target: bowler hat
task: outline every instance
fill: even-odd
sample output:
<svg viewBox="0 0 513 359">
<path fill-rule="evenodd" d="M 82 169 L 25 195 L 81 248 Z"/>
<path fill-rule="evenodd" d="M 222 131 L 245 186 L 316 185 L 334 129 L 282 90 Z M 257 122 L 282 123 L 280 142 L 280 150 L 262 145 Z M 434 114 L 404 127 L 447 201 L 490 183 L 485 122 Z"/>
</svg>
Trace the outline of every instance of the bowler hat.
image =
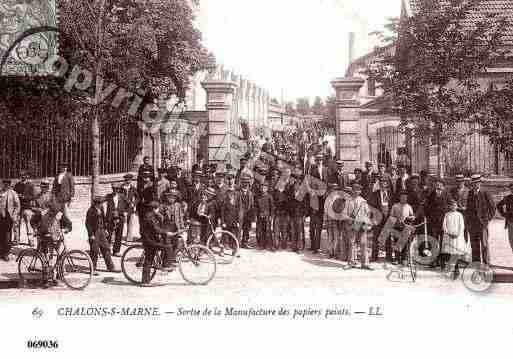
<svg viewBox="0 0 513 359">
<path fill-rule="evenodd" d="M 455 176 L 456 181 L 458 182 L 462 182 L 466 179 L 465 178 L 463 174 L 459 174 Z"/>
<path fill-rule="evenodd" d="M 342 160 L 337 160 L 336 163 L 338 165 L 344 166 L 344 161 Z"/>
<path fill-rule="evenodd" d="M 40 187 L 47 188 L 50 186 L 49 182 L 45 181 L 41 181 L 40 186 Z"/>
<path fill-rule="evenodd" d="M 129 173 L 128 173 L 124 175 L 124 179 L 127 180 L 132 180 L 134 178 L 133 174 Z"/>
<path fill-rule="evenodd" d="M 10 184 L 9 185 L 13 182 L 9 179 L 4 179 L 3 178 L 2 183 L 6 184 Z"/>
</svg>

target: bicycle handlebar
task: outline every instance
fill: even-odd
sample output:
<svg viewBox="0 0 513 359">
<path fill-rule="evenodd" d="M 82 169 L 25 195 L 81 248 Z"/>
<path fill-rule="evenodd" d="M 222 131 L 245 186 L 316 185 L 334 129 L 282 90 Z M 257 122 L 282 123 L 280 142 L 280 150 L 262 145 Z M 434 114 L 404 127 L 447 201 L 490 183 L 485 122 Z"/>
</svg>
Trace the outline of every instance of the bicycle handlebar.
<svg viewBox="0 0 513 359">
<path fill-rule="evenodd" d="M 145 238 L 144 240 L 143 238 L 143 243 L 147 243 L 153 246 L 167 249 L 168 248 L 172 248 L 175 246 L 172 244 L 166 244 L 160 243 L 154 240 L 149 238 Z M 181 236 L 179 235 L 185 232 L 189 229 L 188 226 L 186 228 L 179 231 L 176 232 L 178 233 L 174 236 Z M 183 241 L 186 241 L 184 240 L 186 239 L 182 238 Z"/>
</svg>

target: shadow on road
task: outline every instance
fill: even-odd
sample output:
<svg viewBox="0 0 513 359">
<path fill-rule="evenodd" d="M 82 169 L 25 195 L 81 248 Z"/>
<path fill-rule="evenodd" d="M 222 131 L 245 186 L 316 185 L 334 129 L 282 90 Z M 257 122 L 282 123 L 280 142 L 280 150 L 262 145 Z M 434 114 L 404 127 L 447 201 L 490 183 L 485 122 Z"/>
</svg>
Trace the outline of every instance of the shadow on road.
<svg viewBox="0 0 513 359">
<path fill-rule="evenodd" d="M 301 260 L 310 264 L 322 267 L 336 268 L 345 269 L 346 265 L 344 263 L 332 260 L 331 260 L 317 256 L 305 254 L 305 256 Z"/>
<path fill-rule="evenodd" d="M 138 287 L 138 286 L 129 282 L 125 280 L 121 280 L 113 277 L 106 277 L 101 280 L 101 282 L 108 285 L 119 286 L 125 286 Z M 160 282 L 151 282 L 151 287 L 177 286 L 185 286 L 189 284 L 182 282 L 168 282 L 164 283 Z"/>
</svg>

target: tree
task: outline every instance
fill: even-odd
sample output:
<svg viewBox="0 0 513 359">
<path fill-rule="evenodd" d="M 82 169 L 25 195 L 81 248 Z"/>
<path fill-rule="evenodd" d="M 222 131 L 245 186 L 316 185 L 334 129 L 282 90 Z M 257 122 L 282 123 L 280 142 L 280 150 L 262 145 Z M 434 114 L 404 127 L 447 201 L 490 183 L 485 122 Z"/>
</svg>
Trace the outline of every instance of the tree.
<svg viewBox="0 0 513 359">
<path fill-rule="evenodd" d="M 475 120 L 483 105 L 490 96 L 490 92 L 480 85 L 479 79 L 488 67 L 502 60 L 505 55 L 503 39 L 508 22 L 497 14 L 490 13 L 475 22 L 473 13 L 480 6 L 481 0 L 421 0 L 411 17 L 391 21 L 387 27 L 390 35 L 384 32 L 378 33 L 382 41 L 381 54 L 367 69 L 367 74 L 375 79 L 391 102 L 390 112 L 400 116 L 402 129 L 411 128 L 413 136 L 419 138 L 431 138 L 438 146 L 438 158 L 441 158 L 442 145 L 449 139 L 457 124 Z M 443 173 L 440 160 L 437 172 Z M 396 51 L 387 51 L 392 43 Z M 474 23 L 471 28 L 467 23 Z"/>
<path fill-rule="evenodd" d="M 179 99 L 183 99 L 191 77 L 197 72 L 213 66 L 214 58 L 201 43 L 201 34 L 194 26 L 194 14 L 188 0 L 101 0 L 73 2 L 66 0 L 57 0 L 59 11 L 59 52 L 70 65 L 68 74 L 75 65 L 87 70 L 103 78 L 104 89 L 109 82 L 134 94 L 142 94 L 142 103 L 133 121 L 141 120 L 141 112 L 145 105 L 153 103 L 160 98 L 168 98 L 173 95 Z M 103 102 L 91 105 L 86 99 L 94 97 L 96 89 L 94 85 L 85 90 L 68 92 L 63 90 L 64 78 L 47 77 L 42 79 L 10 78 L 0 78 L 0 86 L 11 90 L 0 93 L 0 106 L 4 127 L 13 126 L 17 129 L 46 126 L 48 121 L 52 121 L 65 130 L 70 127 L 68 122 L 90 123 L 97 113 L 100 125 L 106 121 L 119 120 L 121 114 L 127 114 L 130 101 L 124 100 L 123 105 L 115 108 L 106 104 L 114 98 L 115 92 L 105 98 Z M 52 117 L 46 121 L 41 121 L 41 114 L 48 113 L 48 108 L 52 108 Z M 98 162 L 94 160 L 93 177 L 97 179 L 99 171 Z M 96 150 L 94 155 L 98 155 L 97 136 L 93 134 L 93 146 Z"/>
<path fill-rule="evenodd" d="M 316 96 L 313 104 L 311 110 L 313 114 L 318 115 L 323 115 L 325 112 L 325 107 L 322 98 L 318 96 Z"/>
<path fill-rule="evenodd" d="M 303 115 L 307 115 L 311 113 L 310 103 L 309 102 L 309 98 L 307 97 L 301 97 L 303 98 L 298 98 L 296 102 L 296 109 L 299 114 Z"/>
</svg>

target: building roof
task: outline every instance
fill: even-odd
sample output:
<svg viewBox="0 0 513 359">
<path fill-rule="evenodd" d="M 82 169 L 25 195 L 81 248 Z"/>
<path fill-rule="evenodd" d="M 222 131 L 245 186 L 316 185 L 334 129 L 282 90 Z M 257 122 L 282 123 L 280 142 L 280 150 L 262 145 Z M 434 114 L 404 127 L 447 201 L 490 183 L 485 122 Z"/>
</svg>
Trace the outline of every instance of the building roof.
<svg viewBox="0 0 513 359">
<path fill-rule="evenodd" d="M 513 46 L 513 0 L 481 0 L 474 10 L 471 11 L 466 20 L 467 25 L 471 28 L 481 21 L 487 16 L 491 14 L 496 14 L 504 17 L 510 22 L 506 30 L 504 40 L 507 45 Z M 403 9 L 406 13 L 405 15 L 410 16 L 418 10 L 421 0 L 403 0 Z M 440 0 L 442 5 L 448 4 L 448 0 Z"/>
<path fill-rule="evenodd" d="M 510 22 L 505 32 L 504 40 L 506 45 L 513 46 L 513 0 L 482 0 L 481 2 L 467 17 L 466 23 L 470 28 L 490 14 L 498 14 L 499 16 L 503 16 Z M 380 55 L 382 51 L 389 52 L 395 51 L 395 46 L 391 44 L 385 47 L 377 49 L 356 59 L 350 63 L 346 72 L 345 76 L 355 76 L 357 71 L 368 66 L 376 57 Z M 417 11 L 421 0 L 402 0 L 402 16 L 410 16 Z M 444 2 L 448 4 L 448 0 L 440 0 L 443 5 Z"/>
</svg>

